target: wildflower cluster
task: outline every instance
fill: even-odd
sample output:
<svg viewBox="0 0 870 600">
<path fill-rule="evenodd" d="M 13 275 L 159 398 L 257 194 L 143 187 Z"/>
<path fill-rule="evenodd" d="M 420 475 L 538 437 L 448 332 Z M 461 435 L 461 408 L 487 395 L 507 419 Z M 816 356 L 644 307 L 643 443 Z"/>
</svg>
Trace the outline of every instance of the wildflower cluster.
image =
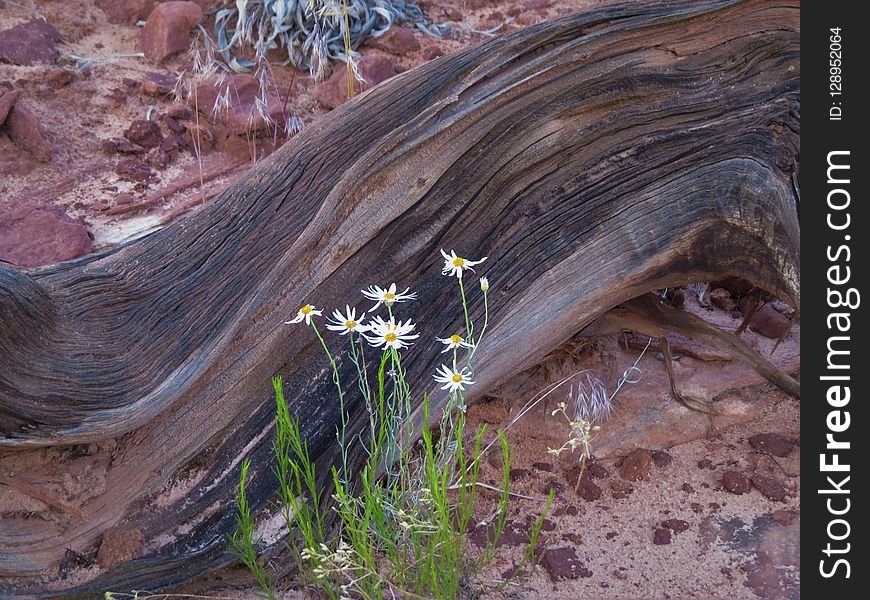
<svg viewBox="0 0 870 600">
<path fill-rule="evenodd" d="M 442 250 L 443 275 L 457 282 L 461 301 L 464 330 L 435 337 L 450 360 L 437 366 L 432 379 L 448 395 L 435 436 L 429 427 L 429 397 L 422 395 L 423 426 L 419 443 L 413 445 L 412 414 L 415 406 L 403 364 L 403 353 L 417 342 L 421 335 L 412 319 L 396 315 L 399 305 L 415 301 L 418 295 L 409 288 L 400 290 L 395 282 L 383 287 L 375 284 L 361 291 L 363 298 L 373 303 L 365 312 L 349 305 L 332 311 L 323 324 L 328 332 L 337 333 L 348 345 L 338 361 L 320 329 L 325 310 L 305 303 L 286 324 L 304 324 L 315 333 L 330 363 L 342 417 L 335 431 L 341 452 L 340 463 L 332 468 L 333 503 L 329 509 L 322 506 L 322 488 L 297 419 L 290 417 L 280 378 L 273 379 L 277 410 L 275 450 L 282 509 L 288 528 L 296 527 L 303 548 L 295 555 L 300 572 L 308 575 L 310 582 L 331 598 L 383 598 L 389 589 L 390 596 L 417 597 L 426 594 L 443 598 L 455 597 L 469 559 L 462 550 L 462 540 L 473 514 L 484 429 L 477 432 L 469 461 L 464 450 L 465 394 L 474 383 L 473 359 L 487 329 L 489 281 L 482 277 L 483 324 L 476 333 L 469 309 L 463 277 L 487 259 L 472 260 Z M 352 392 L 342 385 L 339 360 L 349 360 L 356 369 L 356 387 L 368 413 L 368 428 L 351 435 L 344 399 Z M 260 569 L 262 586 L 272 597 L 272 591 L 254 553 L 250 509 L 241 501 L 240 535 L 236 536 L 235 551 L 251 570 Z M 503 530 L 507 507 L 510 461 L 506 441 L 503 437 L 504 491 L 492 518 L 496 518 L 492 548 Z M 334 511 L 341 525 L 335 541 L 326 540 L 327 511 Z M 350 447 L 364 451 L 366 459 L 360 470 L 351 473 Z M 373 361 L 366 358 L 373 351 L 381 355 Z M 495 552 L 486 552 L 481 560 L 490 560 Z M 369 377 L 373 366 L 377 376 Z"/>
</svg>

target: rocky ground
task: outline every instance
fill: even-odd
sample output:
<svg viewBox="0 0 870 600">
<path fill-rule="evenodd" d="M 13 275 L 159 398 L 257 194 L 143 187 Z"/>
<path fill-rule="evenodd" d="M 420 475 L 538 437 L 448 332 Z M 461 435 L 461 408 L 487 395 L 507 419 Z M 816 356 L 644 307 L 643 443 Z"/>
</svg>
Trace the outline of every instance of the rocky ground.
<svg viewBox="0 0 870 600">
<path fill-rule="evenodd" d="M 521 496 L 512 503 L 509 532 L 493 565 L 470 584 L 473 594 L 485 597 L 536 598 L 799 598 L 799 403 L 720 351 L 676 336 L 671 339 L 678 383 L 683 393 L 713 401 L 719 414 L 711 420 L 678 404 L 670 395 L 660 348 L 653 342 L 638 363 L 640 381 L 623 387 L 592 448 L 596 459 L 577 484 L 576 456 L 548 454 L 567 439 L 568 426 L 550 413 L 569 387 L 563 386 L 516 423 L 507 433 L 513 449 L 512 491 Z M 209 109 L 223 89 L 210 80 L 184 80 L 196 93 L 179 99 L 174 93 L 180 73 L 189 72 L 193 25 L 201 20 L 208 27 L 218 1 L 204 0 L 154 11 L 157 0 L 0 1 L 0 260 L 22 267 L 36 267 L 107 249 L 148 233 L 190 213 L 222 191 L 252 165 L 286 141 L 287 136 L 252 118 L 256 86 L 248 76 L 235 76 L 223 83 L 233 90 L 231 106 L 216 115 Z M 402 27 L 363 46 L 361 68 L 370 85 L 487 37 L 478 31 L 497 28 L 496 35 L 587 6 L 588 0 L 424 0 L 421 4 L 432 22 L 454 22 L 454 35 L 442 40 Z M 577 338 L 470 409 L 470 424 L 503 428 L 547 385 L 586 369 L 611 389 L 647 346 L 647 338 L 630 334 L 592 340 Z M 304 127 L 316 123 L 345 101 L 343 70 L 320 84 L 290 67 L 275 67 L 267 112 L 279 124 L 295 118 Z M 775 339 L 786 329 L 791 310 L 775 300 L 761 309 L 743 339 L 790 373 L 799 373 L 799 325 L 774 352 Z M 739 290 L 701 283 L 683 290 L 683 307 L 728 330 L 736 329 L 747 307 L 738 305 Z M 551 487 L 557 498 L 543 530 L 537 566 L 526 566 L 509 583 L 502 583 L 518 564 L 522 545 Z M 238 599 L 249 595 L 224 574 L 198 583 L 191 589 Z M 107 537 L 100 565 L 125 560 L 143 549 L 127 536 L 116 543 Z M 72 502 L 83 483 L 71 476 L 55 492 Z M 484 464 L 483 479 L 497 484 L 500 466 L 494 457 Z M 10 492 L 0 480 L 0 510 L 13 510 Z M 485 532 L 478 528 L 468 538 L 472 549 Z M 33 511 L 53 510 L 30 496 Z"/>
</svg>

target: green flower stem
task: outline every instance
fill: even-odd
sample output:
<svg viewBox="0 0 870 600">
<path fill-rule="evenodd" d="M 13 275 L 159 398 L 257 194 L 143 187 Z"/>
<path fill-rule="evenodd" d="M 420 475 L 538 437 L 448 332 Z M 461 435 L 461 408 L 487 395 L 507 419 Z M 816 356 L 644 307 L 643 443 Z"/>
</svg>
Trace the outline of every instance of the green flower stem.
<svg viewBox="0 0 870 600">
<path fill-rule="evenodd" d="M 336 361 L 327 346 L 324 339 L 316 325 L 312 319 L 311 326 L 320 342 L 330 362 L 333 373 L 333 380 L 338 392 L 340 404 L 341 420 L 341 431 L 336 433 L 342 452 L 342 474 L 345 478 L 349 477 L 347 466 L 347 446 L 345 442 L 347 423 L 347 414 L 345 408 L 345 402 Z"/>
<path fill-rule="evenodd" d="M 467 337 L 466 336 L 466 341 L 469 341 L 473 339 L 473 324 L 469 318 L 466 297 L 464 289 L 463 280 L 461 276 L 458 278 L 461 297 L 465 320 Z"/>
</svg>

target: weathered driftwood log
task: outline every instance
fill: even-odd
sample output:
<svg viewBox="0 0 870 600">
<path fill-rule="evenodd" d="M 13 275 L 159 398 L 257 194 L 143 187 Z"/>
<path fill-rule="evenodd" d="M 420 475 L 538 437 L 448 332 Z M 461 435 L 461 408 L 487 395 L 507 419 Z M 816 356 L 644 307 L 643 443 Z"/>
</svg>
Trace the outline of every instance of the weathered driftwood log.
<svg viewBox="0 0 870 600">
<path fill-rule="evenodd" d="M 799 306 L 798 148 L 799 82 L 798 2 L 635 3 L 577 14 L 500 37 L 398 76 L 311 126 L 201 211 L 152 235 L 114 250 L 56 266 L 16 273 L 0 266 L 0 486 L 23 503 L 35 486 L 56 500 L 38 505 L 39 519 L 5 505 L 0 534 L 0 568 L 4 597 L 53 589 L 92 598 L 102 590 L 157 589 L 179 584 L 227 563 L 225 535 L 233 529 L 232 499 L 242 457 L 253 459 L 252 502 L 260 508 L 275 496 L 269 472 L 273 409 L 269 377 L 284 375 L 288 397 L 322 466 L 332 463 L 338 410 L 325 362 L 310 330 L 282 325 L 305 302 L 366 307 L 358 291 L 370 283 L 412 285 L 420 301 L 399 307 L 401 316 L 414 316 L 423 334 L 407 360 L 414 390 L 436 391 L 430 375 L 439 358 L 435 336 L 458 330 L 462 315 L 449 311 L 455 291 L 440 273 L 439 247 L 488 258 L 485 271 L 493 285 L 490 341 L 478 352 L 476 394 L 532 364 L 605 311 L 653 289 L 728 276 L 743 277 L 770 293 Z M 109 569 L 72 589 L 56 575 L 66 549 L 92 554 L 104 530 L 114 526 L 137 527 L 145 536 L 144 557 Z M 480 310 L 481 294 L 471 285 L 470 309 Z M 350 411 L 360 415 L 359 399 L 350 399 Z"/>
</svg>

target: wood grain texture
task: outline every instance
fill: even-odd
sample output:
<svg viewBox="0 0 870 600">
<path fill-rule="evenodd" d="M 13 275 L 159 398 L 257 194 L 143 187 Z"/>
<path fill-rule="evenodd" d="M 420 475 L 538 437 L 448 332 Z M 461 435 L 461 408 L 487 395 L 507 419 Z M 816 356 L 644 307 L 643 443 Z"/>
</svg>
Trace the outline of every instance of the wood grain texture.
<svg viewBox="0 0 870 600">
<path fill-rule="evenodd" d="M 282 325 L 305 301 L 332 307 L 350 303 L 366 309 L 358 291 L 370 283 L 412 285 L 420 300 L 397 311 L 418 321 L 422 335 L 407 361 L 413 390 L 432 392 L 436 405 L 444 400 L 431 379 L 441 349 L 435 338 L 460 327 L 461 313 L 446 311 L 455 294 L 440 273 L 439 247 L 472 257 L 489 256 L 485 271 L 493 285 L 490 339 L 477 355 L 477 395 L 541 358 L 607 310 L 651 290 L 728 276 L 741 277 L 798 307 L 800 301 L 797 169 L 799 116 L 799 7 L 796 0 L 636 3 L 573 15 L 506 35 L 403 73 L 338 109 L 300 134 L 199 212 L 135 242 L 102 254 L 27 272 L 0 269 L 0 465 L 25 465 L 32 486 L 86 459 L 102 464 L 105 490 L 82 503 L 84 518 L 30 525 L 26 520 L 4 519 L 0 531 L 0 589 L 6 597 L 55 590 L 58 595 L 93 597 L 105 590 L 166 589 L 226 564 L 225 535 L 233 528 L 232 499 L 242 457 L 253 459 L 252 502 L 262 508 L 274 494 L 269 474 L 272 409 L 270 376 L 284 375 L 288 398 L 321 465 L 332 463 L 338 407 L 317 341 L 306 328 Z M 103 530 L 120 523 L 143 530 L 147 554 L 76 587 L 52 579 L 67 547 L 84 553 L 94 548 Z M 95 443 L 95 455 L 79 458 L 70 449 Z M 479 312 L 482 298 L 476 289 L 470 293 L 470 309 Z M 359 415 L 360 398 L 350 398 L 350 410 Z"/>
</svg>

